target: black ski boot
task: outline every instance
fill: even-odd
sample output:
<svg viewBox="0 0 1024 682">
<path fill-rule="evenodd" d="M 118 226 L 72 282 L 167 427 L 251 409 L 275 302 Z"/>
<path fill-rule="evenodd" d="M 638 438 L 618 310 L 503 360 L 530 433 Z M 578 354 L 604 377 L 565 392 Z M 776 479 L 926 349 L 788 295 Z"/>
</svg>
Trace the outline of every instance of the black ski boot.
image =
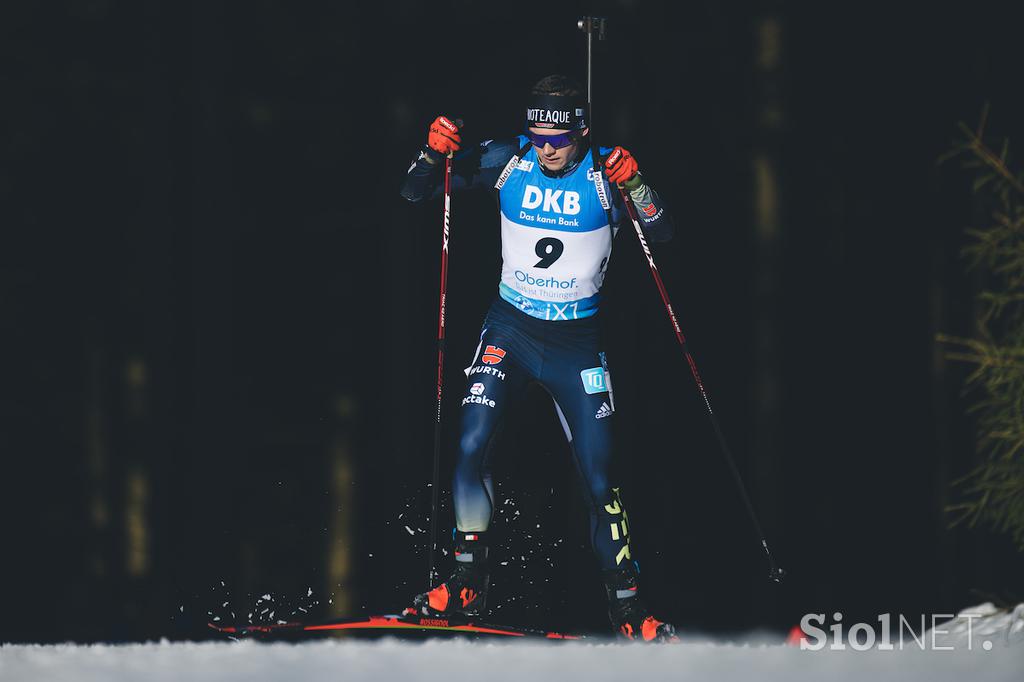
<svg viewBox="0 0 1024 682">
<path fill-rule="evenodd" d="M 483 543 L 483 533 L 471 533 L 457 532 L 455 551 L 456 568 L 451 577 L 440 585 L 414 598 L 414 608 L 423 615 L 438 616 L 457 614 L 470 616 L 479 615 L 485 612 L 487 593 L 489 584 L 488 549 Z"/>
<path fill-rule="evenodd" d="M 638 595 L 638 571 L 631 565 L 627 568 L 622 569 L 604 570 L 603 576 L 609 602 L 609 616 L 614 629 L 625 639 L 650 642 L 663 642 L 678 641 L 673 625 L 658 620 L 652 616 Z"/>
</svg>

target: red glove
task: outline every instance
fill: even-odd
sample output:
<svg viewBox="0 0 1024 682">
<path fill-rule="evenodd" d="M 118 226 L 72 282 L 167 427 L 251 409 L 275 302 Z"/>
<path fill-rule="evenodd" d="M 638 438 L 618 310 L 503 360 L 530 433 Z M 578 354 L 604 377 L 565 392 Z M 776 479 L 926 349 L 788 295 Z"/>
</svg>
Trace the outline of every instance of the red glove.
<svg viewBox="0 0 1024 682">
<path fill-rule="evenodd" d="M 634 177 L 638 172 L 638 164 L 629 151 L 620 146 L 616 146 L 606 159 L 604 164 L 607 177 L 610 183 L 624 184 Z"/>
<path fill-rule="evenodd" d="M 428 136 L 428 144 L 430 148 L 444 155 L 447 155 L 460 149 L 461 138 L 458 133 L 459 128 L 455 123 L 443 116 L 439 116 L 431 123 Z"/>
</svg>

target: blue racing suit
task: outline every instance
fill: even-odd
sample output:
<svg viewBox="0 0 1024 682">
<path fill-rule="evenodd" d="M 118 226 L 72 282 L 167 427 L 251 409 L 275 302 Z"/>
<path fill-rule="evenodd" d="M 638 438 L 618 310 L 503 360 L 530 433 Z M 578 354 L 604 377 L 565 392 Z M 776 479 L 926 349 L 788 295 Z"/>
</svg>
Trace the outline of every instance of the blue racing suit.
<svg viewBox="0 0 1024 682">
<path fill-rule="evenodd" d="M 500 190 L 493 190 L 496 180 L 527 139 L 523 136 L 507 140 L 490 140 L 454 156 L 452 192 L 473 188 L 490 188 L 498 199 L 502 240 L 502 271 L 496 299 L 486 315 L 477 350 L 467 372 L 467 385 L 461 408 L 459 450 L 454 474 L 453 498 L 458 532 L 486 532 L 494 509 L 489 445 L 509 405 L 531 381 L 539 384 L 550 396 L 567 437 L 574 463 L 581 477 L 590 514 L 592 545 L 602 569 L 614 569 L 630 558 L 628 521 L 616 488 L 608 479 L 615 406 L 607 358 L 602 350 L 597 319 L 601 288 L 610 257 L 612 242 L 620 223 L 632 228 L 618 189 L 610 187 L 602 172 L 595 180 L 589 149 L 556 174 L 543 168 L 532 145 L 514 168 Z M 427 146 L 409 169 L 400 194 L 412 202 L 438 194 L 444 158 Z M 673 223 L 656 193 L 642 184 L 627 194 L 636 207 L 646 239 L 666 242 L 673 234 Z M 600 196 L 602 191 L 610 208 L 606 211 Z"/>
</svg>

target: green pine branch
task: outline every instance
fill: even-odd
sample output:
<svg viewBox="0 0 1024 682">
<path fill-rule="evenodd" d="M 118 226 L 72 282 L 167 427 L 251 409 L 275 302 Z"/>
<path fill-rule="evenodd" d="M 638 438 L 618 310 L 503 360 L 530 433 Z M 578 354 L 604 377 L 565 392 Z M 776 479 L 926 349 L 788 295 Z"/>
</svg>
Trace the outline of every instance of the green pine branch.
<svg viewBox="0 0 1024 682">
<path fill-rule="evenodd" d="M 938 334 L 937 341 L 947 348 L 946 358 L 974 366 L 965 383 L 965 390 L 975 398 L 967 410 L 976 420 L 975 445 L 983 461 L 966 476 L 953 483 L 959 501 L 947 507 L 953 525 L 966 524 L 970 527 L 982 524 L 1009 535 L 1024 552 L 1024 175 L 1011 171 L 1009 142 L 1004 140 L 997 154 L 983 139 L 987 108 L 976 131 L 960 124 L 964 136 L 942 160 L 959 159 L 963 168 L 973 176 L 972 187 L 978 206 L 986 208 L 990 219 L 984 225 L 966 230 L 972 241 L 963 251 L 969 269 L 983 272 L 988 286 L 977 297 L 980 303 L 975 337 L 967 338 Z"/>
</svg>

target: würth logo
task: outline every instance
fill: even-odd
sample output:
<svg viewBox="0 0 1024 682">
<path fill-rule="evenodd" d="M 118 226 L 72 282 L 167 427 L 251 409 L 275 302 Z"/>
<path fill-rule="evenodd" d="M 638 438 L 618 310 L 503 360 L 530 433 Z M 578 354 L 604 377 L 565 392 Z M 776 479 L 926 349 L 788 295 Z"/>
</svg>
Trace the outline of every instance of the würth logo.
<svg viewBox="0 0 1024 682">
<path fill-rule="evenodd" d="M 487 345 L 481 357 L 482 362 L 489 365 L 495 365 L 501 363 L 506 354 L 506 351 L 498 347 L 491 345 Z"/>
</svg>

